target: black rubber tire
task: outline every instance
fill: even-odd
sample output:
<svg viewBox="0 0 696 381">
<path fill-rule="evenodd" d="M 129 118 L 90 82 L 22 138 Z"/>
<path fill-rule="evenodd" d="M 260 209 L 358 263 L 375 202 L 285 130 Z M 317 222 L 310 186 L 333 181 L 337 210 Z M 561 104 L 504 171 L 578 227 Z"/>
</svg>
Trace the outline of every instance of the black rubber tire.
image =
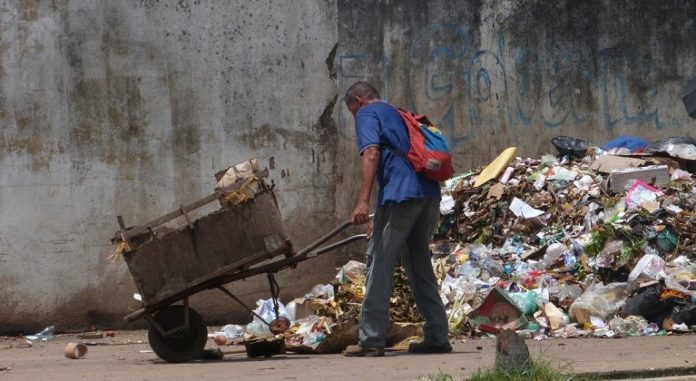
<svg viewBox="0 0 696 381">
<path fill-rule="evenodd" d="M 189 361 L 198 358 L 202 352 L 207 342 L 207 327 L 202 317 L 194 310 L 189 307 L 189 327 L 184 328 L 165 337 L 152 325 L 149 327 L 148 334 L 149 343 L 155 354 L 165 361 L 172 363 L 180 363 Z M 166 331 L 184 324 L 185 317 L 184 313 L 186 307 L 182 305 L 172 305 L 162 309 L 154 316 L 154 320 Z"/>
</svg>

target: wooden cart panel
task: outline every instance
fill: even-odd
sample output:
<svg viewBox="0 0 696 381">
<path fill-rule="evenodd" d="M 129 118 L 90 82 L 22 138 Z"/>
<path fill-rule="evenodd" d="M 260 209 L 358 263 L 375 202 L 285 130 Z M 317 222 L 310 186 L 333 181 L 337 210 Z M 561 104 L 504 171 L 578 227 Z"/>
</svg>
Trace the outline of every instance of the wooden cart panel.
<svg viewBox="0 0 696 381">
<path fill-rule="evenodd" d="M 236 263 L 243 262 L 248 266 L 279 255 L 291 255 L 292 251 L 273 192 L 269 190 L 258 194 L 253 198 L 234 208 L 225 208 L 207 215 L 193 222 L 193 230 L 189 226 L 161 235 L 156 235 L 135 246 L 133 251 L 124 254 L 131 274 L 146 306 L 160 302 L 185 290 L 200 281 L 215 276 Z"/>
</svg>

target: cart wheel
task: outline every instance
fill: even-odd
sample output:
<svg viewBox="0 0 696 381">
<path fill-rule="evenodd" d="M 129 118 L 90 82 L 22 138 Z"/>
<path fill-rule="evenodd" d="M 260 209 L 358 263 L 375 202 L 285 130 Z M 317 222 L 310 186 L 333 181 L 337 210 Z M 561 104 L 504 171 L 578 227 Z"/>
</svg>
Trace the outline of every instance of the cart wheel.
<svg viewBox="0 0 696 381">
<path fill-rule="evenodd" d="M 189 361 L 197 357 L 203 350 L 207 341 L 207 328 L 205 323 L 201 316 L 194 310 L 189 307 L 189 327 L 184 327 L 164 337 L 154 326 L 150 326 L 148 332 L 149 343 L 154 353 L 167 362 L 178 363 Z M 183 326 L 185 321 L 185 306 L 181 305 L 171 305 L 159 311 L 154 317 L 155 322 L 166 332 L 177 327 Z"/>
</svg>

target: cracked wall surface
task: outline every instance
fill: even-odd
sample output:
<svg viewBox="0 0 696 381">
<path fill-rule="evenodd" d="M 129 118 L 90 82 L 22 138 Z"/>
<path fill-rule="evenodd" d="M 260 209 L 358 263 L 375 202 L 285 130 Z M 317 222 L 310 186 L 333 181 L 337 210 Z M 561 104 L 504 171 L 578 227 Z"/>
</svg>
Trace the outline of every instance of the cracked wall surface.
<svg viewBox="0 0 696 381">
<path fill-rule="evenodd" d="M 135 290 L 124 262 L 112 264 L 106 259 L 112 250 L 109 239 L 118 228 L 115 217 L 122 214 L 127 224 L 144 223 L 210 193 L 215 185 L 214 172 L 256 156 L 270 171 L 288 231 L 298 249 L 334 224 L 334 174 L 336 170 L 336 125 L 332 116 L 336 100 L 336 86 L 330 69 L 336 49 L 336 7 L 332 2 L 238 1 L 60 1 L 46 2 L 1 0 L 0 11 L 0 244 L 0 332 L 28 331 L 53 323 L 59 330 L 97 325 L 119 325 L 123 315 L 139 305 L 131 298 Z M 286 299 L 334 276 L 334 257 L 327 257 L 279 274 Z M 210 319 L 225 322 L 244 316 L 223 294 L 203 294 L 192 303 Z M 268 297 L 265 277 L 232 284 L 231 289 L 252 305 L 256 299 Z"/>
</svg>

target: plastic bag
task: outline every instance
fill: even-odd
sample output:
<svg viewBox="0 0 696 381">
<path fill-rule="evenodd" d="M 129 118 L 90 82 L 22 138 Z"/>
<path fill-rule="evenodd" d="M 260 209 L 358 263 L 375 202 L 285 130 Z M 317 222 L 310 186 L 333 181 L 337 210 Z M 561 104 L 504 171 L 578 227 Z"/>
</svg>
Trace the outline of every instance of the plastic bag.
<svg viewBox="0 0 696 381">
<path fill-rule="evenodd" d="M 672 173 L 670 179 L 671 181 L 690 180 L 691 180 L 691 173 L 687 171 L 680 169 L 674 169 Z"/>
<path fill-rule="evenodd" d="M 547 267 L 550 267 L 558 262 L 559 258 L 568 251 L 568 247 L 561 243 L 556 242 L 548 246 L 543 257 L 543 261 Z"/>
<path fill-rule="evenodd" d="M 245 326 L 245 331 L 249 334 L 253 335 L 257 337 L 265 337 L 274 335 L 270 332 L 270 328 L 266 324 L 255 318 L 253 321 Z"/>
<path fill-rule="evenodd" d="M 503 266 L 496 260 L 488 258 L 481 262 L 481 280 L 485 281 L 493 277 L 500 277 L 504 272 Z"/>
<path fill-rule="evenodd" d="M 454 198 L 450 195 L 445 195 L 441 197 L 440 206 L 440 211 L 441 215 L 445 215 L 449 214 L 453 212 L 455 207 L 455 202 Z"/>
<path fill-rule="evenodd" d="M 557 296 L 559 303 L 559 305 L 564 306 L 568 306 L 572 304 L 576 299 L 582 295 L 583 291 L 579 286 L 575 285 L 559 285 L 558 290 Z"/>
<path fill-rule="evenodd" d="M 318 284 L 313 287 L 311 291 L 304 296 L 304 298 L 309 299 L 314 299 L 312 298 L 321 299 L 325 299 L 330 301 L 334 299 L 334 289 L 333 285 L 329 284 L 322 285 Z"/>
<path fill-rule="evenodd" d="M 257 309 L 254 310 L 254 312 L 262 317 L 268 322 L 276 318 L 272 299 L 267 299 L 265 300 L 261 299 L 257 301 Z M 286 310 L 284 305 L 279 301 L 278 302 L 279 307 L 278 312 L 279 317 L 284 317 L 289 319 L 289 316 Z"/>
<path fill-rule="evenodd" d="M 646 254 L 641 258 L 628 276 L 628 280 L 631 282 L 640 281 L 638 282 L 656 280 L 660 279 L 661 275 L 664 275 L 663 271 L 665 267 L 665 260 L 654 254 Z"/>
<path fill-rule="evenodd" d="M 621 253 L 625 242 L 618 240 L 607 242 L 604 247 L 600 253 L 596 258 L 596 267 L 601 268 L 611 268 L 614 263 L 614 258 Z"/>
<path fill-rule="evenodd" d="M 364 276 L 366 272 L 367 266 L 366 264 L 358 261 L 350 260 L 344 265 L 336 276 L 336 279 L 343 284 L 348 280 L 352 281 L 359 277 Z"/>
<path fill-rule="evenodd" d="M 690 137 L 683 136 L 681 137 L 672 137 L 652 143 L 645 149 L 649 152 L 663 152 L 673 157 L 677 157 L 689 160 L 696 160 L 696 140 Z"/>
<path fill-rule="evenodd" d="M 604 285 L 600 283 L 591 285 L 581 296 L 576 299 L 574 303 L 570 306 L 569 313 L 574 319 L 580 323 L 584 323 L 589 322 L 591 315 L 599 316 L 605 319 L 620 310 L 625 303 L 629 295 L 628 287 L 627 283 L 619 282 Z"/>
<path fill-rule="evenodd" d="M 470 260 L 457 267 L 456 273 L 460 278 L 464 278 L 472 280 L 479 278 L 481 274 L 481 270 L 480 266 L 475 262 Z"/>
<path fill-rule="evenodd" d="M 274 308 L 273 299 L 267 299 L 265 300 L 261 299 L 257 301 L 257 308 L 253 311 L 264 319 L 268 323 L 277 318 L 283 317 L 289 320 L 292 319 L 286 310 L 284 305 L 278 300 L 278 315 L 277 317 Z M 270 329 L 267 324 L 263 322 L 255 315 L 251 323 L 247 324 L 245 328 L 247 333 L 257 336 L 257 337 L 272 336 Z"/>
<path fill-rule="evenodd" d="M 285 306 L 287 317 L 291 322 L 295 321 L 297 306 L 297 304 L 294 300 L 290 302 Z"/>
<path fill-rule="evenodd" d="M 541 168 L 548 167 L 552 167 L 557 161 L 556 157 L 552 155 L 548 154 L 543 156 L 542 156 L 540 164 Z"/>
<path fill-rule="evenodd" d="M 625 318 L 624 321 L 626 332 L 633 335 L 637 335 L 641 333 L 645 329 L 647 328 L 649 324 L 647 320 L 641 316 L 632 315 Z"/>
<path fill-rule="evenodd" d="M 238 325 L 228 324 L 221 328 L 221 330 L 226 338 L 226 339 L 231 340 L 236 339 L 243 336 L 245 330 L 244 326 Z"/>
<path fill-rule="evenodd" d="M 628 330 L 627 328 L 627 324 L 625 323 L 624 319 L 618 316 L 616 316 L 608 322 L 609 328 L 614 332 L 617 334 L 622 335 L 626 334 Z"/>
<path fill-rule="evenodd" d="M 447 274 L 441 285 L 441 294 L 445 303 L 458 301 L 463 302 L 469 302 L 475 297 L 477 290 L 476 285 L 469 279 L 462 277 L 455 278 Z"/>
<path fill-rule="evenodd" d="M 680 268 L 668 275 L 665 279 L 665 284 L 668 288 L 696 297 L 696 266 L 690 266 L 688 267 Z"/>
<path fill-rule="evenodd" d="M 671 227 L 667 226 L 661 231 L 657 235 L 656 245 L 659 250 L 663 253 L 667 253 L 671 252 L 676 248 L 678 244 L 679 238 L 677 234 Z"/>
<path fill-rule="evenodd" d="M 587 152 L 588 146 L 587 142 L 583 140 L 568 136 L 560 136 L 556 136 L 550 140 L 561 155 L 575 156 L 581 158 L 585 156 Z"/>
<path fill-rule="evenodd" d="M 656 285 L 641 289 L 640 292 L 630 297 L 626 302 L 622 310 L 622 316 L 626 317 L 632 315 L 637 316 L 641 316 L 652 321 L 656 321 L 661 317 L 668 315 L 671 309 L 671 304 L 661 298 L 661 289 Z"/>
<path fill-rule="evenodd" d="M 537 300 L 537 294 L 533 291 L 529 291 L 525 293 L 508 293 L 508 295 L 515 303 L 525 315 L 530 315 L 534 313 L 538 309 Z"/>
</svg>

